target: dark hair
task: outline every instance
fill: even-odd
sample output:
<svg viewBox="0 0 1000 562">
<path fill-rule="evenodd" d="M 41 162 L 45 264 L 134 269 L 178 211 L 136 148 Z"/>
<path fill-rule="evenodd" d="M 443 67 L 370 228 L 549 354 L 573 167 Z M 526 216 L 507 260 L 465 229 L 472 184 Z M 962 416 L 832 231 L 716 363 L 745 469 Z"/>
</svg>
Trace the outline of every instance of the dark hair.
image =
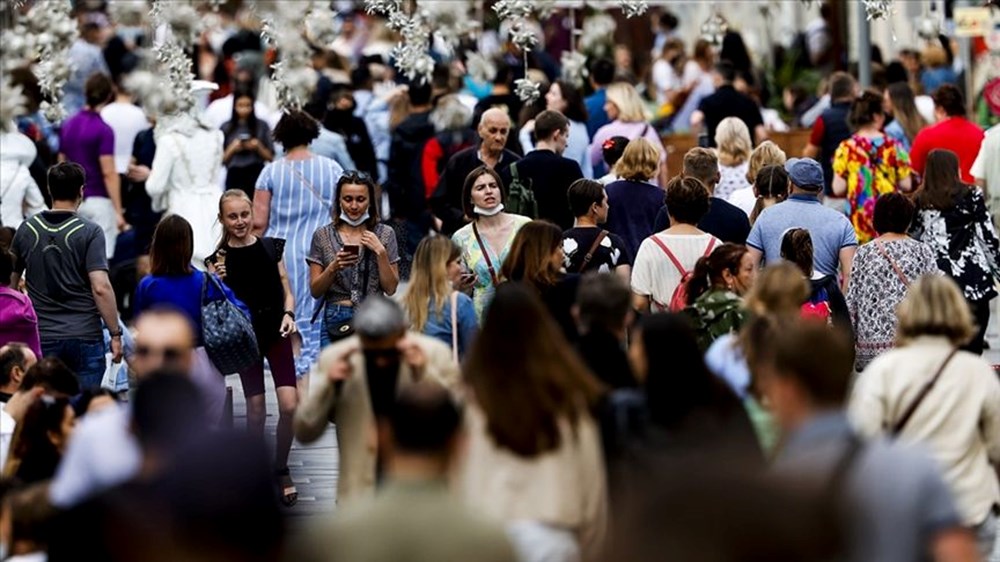
<svg viewBox="0 0 1000 562">
<path fill-rule="evenodd" d="M 30 484 L 52 478 L 61 459 L 62 455 L 50 438 L 50 433 L 62 435 L 62 423 L 70 406 L 69 399 L 64 396 L 57 397 L 43 395 L 28 406 L 23 419 L 17 426 L 15 434 L 10 446 L 10 457 L 20 461 L 15 477 L 23 484 Z"/>
<path fill-rule="evenodd" d="M 779 165 L 769 165 L 762 168 L 758 173 L 755 179 L 754 186 L 758 196 L 754 208 L 751 213 L 750 218 L 751 223 L 755 222 L 757 218 L 764 209 L 764 198 L 777 198 L 780 202 L 787 198 L 788 194 L 788 184 L 789 180 L 788 175 L 783 166 Z"/>
<path fill-rule="evenodd" d="M 510 64 L 503 61 L 498 61 L 496 64 L 496 72 L 492 81 L 493 84 L 500 85 L 505 85 L 512 86 L 514 81 L 514 71 Z"/>
<path fill-rule="evenodd" d="M 521 281 L 538 289 L 554 285 L 560 278 L 560 269 L 552 264 L 551 256 L 562 243 L 562 231 L 553 223 L 542 220 L 534 220 L 521 227 L 512 241 L 509 252 L 501 267 L 500 273 L 502 277 L 510 281 Z"/>
<path fill-rule="evenodd" d="M 696 225 L 708 213 L 710 202 L 710 196 L 707 188 L 700 180 L 690 177 L 677 176 L 670 181 L 667 186 L 665 200 L 669 216 L 681 223 Z"/>
<path fill-rule="evenodd" d="M 411 104 L 415 106 L 424 106 L 430 104 L 432 99 L 433 91 L 432 85 L 429 81 L 420 79 L 409 82 L 407 94 Z"/>
<path fill-rule="evenodd" d="M 26 369 L 27 354 L 25 352 L 28 348 L 23 343 L 11 342 L 2 347 L 7 347 L 0 355 L 0 386 L 5 386 L 11 382 L 10 375 L 14 368 L 18 366 L 22 371 Z"/>
<path fill-rule="evenodd" d="M 471 193 L 476 180 L 483 175 L 490 175 L 496 182 L 500 192 L 501 203 L 504 203 L 506 199 L 506 189 L 503 181 L 497 172 L 493 168 L 483 165 L 476 168 L 466 176 L 463 186 L 462 193 L 462 207 L 466 216 L 471 217 L 475 217 L 474 205 L 472 201 Z"/>
<path fill-rule="evenodd" d="M 511 451 L 516 455 L 530 458 L 558 448 L 561 442 L 559 422 L 563 418 L 576 427 L 600 394 L 602 388 L 564 337 L 563 332 L 547 311 L 535 291 L 519 283 L 507 282 L 500 285 L 486 314 L 481 330 L 466 359 L 464 378 L 476 403 L 485 415 L 486 432 L 497 446 Z"/>
<path fill-rule="evenodd" d="M 791 228 L 785 232 L 782 238 L 780 248 L 780 253 L 781 257 L 797 266 L 807 278 L 811 276 L 814 268 L 814 249 L 812 240 L 809 231 L 804 228 Z"/>
<path fill-rule="evenodd" d="M 11 84 L 14 86 L 20 86 L 23 94 L 27 102 L 27 109 L 29 113 L 33 113 L 37 111 L 41 103 L 45 98 L 40 86 L 38 79 L 35 75 L 30 66 L 24 66 L 15 68 L 10 71 Z"/>
<path fill-rule="evenodd" d="M 137 440 L 143 449 L 157 448 L 165 453 L 174 453 L 182 445 L 188 442 L 204 428 L 207 424 L 202 398 L 196 386 L 188 377 L 181 373 L 161 369 L 151 372 L 139 382 L 132 400 L 132 422 Z"/>
<path fill-rule="evenodd" d="M 74 372 L 60 359 L 53 357 L 43 357 L 36 362 L 25 374 L 19 390 L 25 392 L 37 387 L 43 388 L 48 393 L 70 396 L 74 396 L 80 393 L 80 385 Z"/>
<path fill-rule="evenodd" d="M 724 83 L 732 83 L 736 77 L 736 70 L 733 63 L 731 61 L 723 59 L 718 61 L 714 66 L 714 70 L 721 76 Z"/>
<path fill-rule="evenodd" d="M 47 183 L 49 192 L 53 201 L 78 201 L 82 196 L 81 191 L 86 181 L 86 171 L 81 165 L 74 162 L 65 161 L 51 166 L 47 172 Z"/>
<path fill-rule="evenodd" d="M 561 112 L 550 110 L 545 110 L 538 114 L 535 119 L 535 138 L 540 141 L 548 140 L 558 131 L 568 132 L 569 124 L 569 120 Z"/>
<path fill-rule="evenodd" d="M 410 453 L 442 455 L 447 453 L 450 444 L 461 428 L 462 413 L 446 389 L 437 384 L 419 383 L 401 390 L 389 415 L 389 420 L 393 438 L 393 447 L 397 450 Z"/>
<path fill-rule="evenodd" d="M 908 73 L 902 63 L 897 60 L 895 60 L 888 63 L 885 68 L 885 73 L 886 81 L 890 87 L 898 83 L 907 83 L 909 79 Z"/>
<path fill-rule="evenodd" d="M 611 333 L 624 327 L 628 313 L 631 309 L 631 292 L 628 284 L 614 273 L 602 273 L 592 272 L 584 275 L 581 280 L 578 289 L 576 299 L 579 315 L 579 321 L 586 331 L 591 330 L 599 330 Z"/>
<path fill-rule="evenodd" d="M 570 209 L 574 217 L 578 217 L 587 215 L 594 204 L 599 204 L 605 199 L 606 195 L 604 185 L 597 181 L 583 178 L 574 181 L 569 187 L 568 192 L 568 201 Z"/>
<path fill-rule="evenodd" d="M 884 116 L 883 101 L 882 97 L 870 91 L 865 91 L 851 103 L 848 118 L 848 124 L 855 130 L 859 129 L 860 127 L 874 123 L 877 116 L 882 115 Z"/>
<path fill-rule="evenodd" d="M 880 234 L 891 233 L 906 234 L 912 222 L 915 212 L 915 206 L 909 197 L 897 192 L 891 192 L 882 195 L 877 198 L 873 214 L 873 226 L 876 232 Z"/>
<path fill-rule="evenodd" d="M 14 263 L 15 259 L 13 254 L 6 249 L 0 249 L 0 286 L 9 286 L 14 270 Z"/>
<path fill-rule="evenodd" d="M 223 132 L 227 136 L 232 135 L 239 125 L 239 119 L 236 108 L 237 102 L 240 98 L 247 97 L 251 99 L 251 112 L 247 119 L 247 127 L 251 135 L 255 137 L 257 130 L 257 118 L 254 106 L 256 99 L 255 94 L 251 88 L 238 88 L 233 94 L 233 105 L 230 120 L 225 124 Z"/>
<path fill-rule="evenodd" d="M 717 180 L 719 172 L 719 160 L 716 152 L 706 148 L 700 147 L 695 147 L 687 151 L 683 158 L 683 173 L 685 176 L 692 177 L 701 181 L 706 187 L 714 184 Z"/>
<path fill-rule="evenodd" d="M 749 53 L 741 34 L 731 28 L 724 34 L 719 53 L 719 59 L 729 61 L 732 65 L 734 69 L 744 76 L 748 83 L 753 84 L 754 80 L 752 73 L 752 64 Z M 726 80 L 731 83 L 734 80 Z"/>
<path fill-rule="evenodd" d="M 193 231 L 189 221 L 178 215 L 169 215 L 161 220 L 155 229 L 150 248 L 150 273 L 155 276 L 173 276 L 186 275 L 192 272 L 191 263 L 193 252 Z"/>
<path fill-rule="evenodd" d="M 853 99 L 855 95 L 856 81 L 851 75 L 845 72 L 839 71 L 833 73 L 830 78 L 829 85 L 829 91 L 831 100 L 838 101 L 849 99 Z"/>
<path fill-rule="evenodd" d="M 288 110 L 282 116 L 276 125 L 272 133 L 273 140 L 282 144 L 286 152 L 298 146 L 307 146 L 320 135 L 320 123 L 306 112 L 299 110 Z"/>
<path fill-rule="evenodd" d="M 962 93 L 956 86 L 949 84 L 943 84 L 934 92 L 932 96 L 935 106 L 939 107 L 949 116 L 966 116 L 966 111 L 964 97 Z"/>
<path fill-rule="evenodd" d="M 678 18 L 672 12 L 668 11 L 663 11 L 659 16 L 659 26 L 672 30 L 677 28 L 679 23 Z"/>
<path fill-rule="evenodd" d="M 588 122 L 588 114 L 584 100 L 580 89 L 568 82 L 560 79 L 553 82 L 553 86 L 558 85 L 562 97 L 566 103 L 564 114 L 568 120 L 584 123 Z"/>
<path fill-rule="evenodd" d="M 704 256 L 698 259 L 686 286 L 687 294 L 687 304 L 692 304 L 702 295 L 715 287 L 724 287 L 725 283 L 723 275 L 726 270 L 735 276 L 739 273 L 743 257 L 747 254 L 748 250 L 746 246 L 742 244 L 725 243 L 715 248 L 708 257 Z"/>
<path fill-rule="evenodd" d="M 629 143 L 629 138 L 622 136 L 614 136 L 604 141 L 602 145 L 602 155 L 605 163 L 609 169 L 613 169 L 622 156 Z"/>
<path fill-rule="evenodd" d="M 959 168 L 959 160 L 956 154 L 950 150 L 944 149 L 934 149 L 928 154 L 921 185 L 916 197 L 916 204 L 918 209 L 936 209 L 942 211 L 952 209 L 960 198 L 970 191 L 970 187 L 964 184 L 961 180 Z"/>
<path fill-rule="evenodd" d="M 367 230 L 374 230 L 380 220 L 379 205 L 381 197 L 381 192 L 380 188 L 374 179 L 368 174 L 364 172 L 352 171 L 346 171 L 338 180 L 336 188 L 336 193 L 332 208 L 334 225 L 340 225 L 341 221 L 340 217 L 341 211 L 340 200 L 342 187 L 347 184 L 364 185 L 367 189 L 369 207 L 368 208 L 369 218 L 365 223 Z"/>
<path fill-rule="evenodd" d="M 812 402 L 821 407 L 841 407 L 846 399 L 849 379 L 854 366 L 855 350 L 853 341 L 847 331 L 836 325 L 830 327 L 824 322 L 801 320 L 778 332 L 770 345 L 770 361 L 774 367 L 773 371 L 778 377 L 795 379 L 808 394 Z"/>
<path fill-rule="evenodd" d="M 600 86 L 605 86 L 612 83 L 615 77 L 615 66 L 614 62 L 607 58 L 602 58 L 595 59 L 591 64 L 589 70 L 594 83 Z"/>
<path fill-rule="evenodd" d="M 113 95 L 114 87 L 110 78 L 101 72 L 94 72 L 86 81 L 84 88 L 86 105 L 91 108 L 95 108 L 111 100 Z"/>
</svg>

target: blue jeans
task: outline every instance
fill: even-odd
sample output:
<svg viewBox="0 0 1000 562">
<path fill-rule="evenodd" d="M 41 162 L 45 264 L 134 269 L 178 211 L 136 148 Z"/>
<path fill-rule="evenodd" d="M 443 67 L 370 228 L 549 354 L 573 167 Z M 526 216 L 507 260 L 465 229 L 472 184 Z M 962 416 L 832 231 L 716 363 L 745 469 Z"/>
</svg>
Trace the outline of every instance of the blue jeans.
<svg viewBox="0 0 1000 562">
<path fill-rule="evenodd" d="M 41 349 L 45 357 L 56 357 L 65 363 L 75 374 L 82 390 L 90 388 L 99 388 L 106 368 L 105 349 L 104 342 L 100 340 L 92 341 L 77 339 L 64 339 L 51 341 L 41 340 Z"/>
<path fill-rule="evenodd" d="M 353 307 L 338 305 L 334 305 L 326 304 L 323 316 L 323 322 L 320 339 L 321 349 L 331 344 L 331 340 L 329 335 L 328 326 L 336 324 L 353 318 L 355 312 Z"/>
</svg>

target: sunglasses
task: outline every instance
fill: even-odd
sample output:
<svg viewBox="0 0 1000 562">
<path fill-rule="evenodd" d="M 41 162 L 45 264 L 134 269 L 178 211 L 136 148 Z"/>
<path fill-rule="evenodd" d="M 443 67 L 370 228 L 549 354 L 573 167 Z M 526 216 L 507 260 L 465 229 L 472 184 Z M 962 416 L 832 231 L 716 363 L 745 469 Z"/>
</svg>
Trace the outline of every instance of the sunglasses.
<svg viewBox="0 0 1000 562">
<path fill-rule="evenodd" d="M 162 357 L 163 362 L 174 362 L 178 361 L 183 357 L 185 350 L 178 347 L 170 347 L 156 348 L 143 345 L 136 346 L 135 355 L 142 359 L 148 359 Z"/>
<path fill-rule="evenodd" d="M 352 171 L 347 171 L 341 176 L 340 181 L 341 184 L 348 183 L 369 183 L 373 181 L 371 175 L 366 172 L 357 170 L 350 170 Z"/>
</svg>

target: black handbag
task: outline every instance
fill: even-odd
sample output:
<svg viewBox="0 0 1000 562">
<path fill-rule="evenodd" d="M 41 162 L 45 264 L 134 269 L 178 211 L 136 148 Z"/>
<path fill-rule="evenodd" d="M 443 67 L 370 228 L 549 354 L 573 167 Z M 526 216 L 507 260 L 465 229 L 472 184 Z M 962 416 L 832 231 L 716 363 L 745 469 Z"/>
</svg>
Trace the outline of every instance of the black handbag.
<svg viewBox="0 0 1000 562">
<path fill-rule="evenodd" d="M 353 318 L 325 326 L 330 343 L 335 343 L 354 335 Z M 361 286 L 363 291 L 367 289 L 369 278 L 369 262 L 366 255 L 363 267 L 362 284 Z M 322 303 L 315 311 L 310 322 L 314 324 L 326 306 L 325 298 Z"/>
</svg>

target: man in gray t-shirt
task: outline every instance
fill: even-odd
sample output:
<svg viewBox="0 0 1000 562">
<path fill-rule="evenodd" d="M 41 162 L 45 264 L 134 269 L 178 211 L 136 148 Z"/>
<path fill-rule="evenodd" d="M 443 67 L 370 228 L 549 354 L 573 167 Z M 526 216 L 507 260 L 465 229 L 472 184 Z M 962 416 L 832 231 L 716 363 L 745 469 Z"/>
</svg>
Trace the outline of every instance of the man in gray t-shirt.
<svg viewBox="0 0 1000 562">
<path fill-rule="evenodd" d="M 104 234 L 98 225 L 77 215 L 76 210 L 82 200 L 85 171 L 76 163 L 62 163 L 54 166 L 48 171 L 48 186 L 53 199 L 52 210 L 39 213 L 21 224 L 12 242 L 12 250 L 15 256 L 14 287 L 24 272 L 28 292 L 37 314 L 43 355 L 58 357 L 77 374 L 82 388 L 99 387 L 105 368 L 105 349 L 102 331 L 102 319 L 111 331 L 111 352 L 116 363 L 121 359 L 121 333 L 118 323 L 115 297 L 108 275 Z"/>
<path fill-rule="evenodd" d="M 852 561 L 907 562 L 926 559 L 931 552 L 935 560 L 976 560 L 978 556 L 973 535 L 964 527 L 949 491 L 936 464 L 921 451 L 883 440 L 863 442 L 849 425 L 843 409 L 853 362 L 853 344 L 849 335 L 816 321 L 784 326 L 773 338 L 760 364 L 761 386 L 785 435 L 784 444 L 774 463 L 775 471 L 787 478 L 799 480 L 828 495 L 842 511 L 841 515 L 847 536 L 846 559 Z"/>
</svg>

